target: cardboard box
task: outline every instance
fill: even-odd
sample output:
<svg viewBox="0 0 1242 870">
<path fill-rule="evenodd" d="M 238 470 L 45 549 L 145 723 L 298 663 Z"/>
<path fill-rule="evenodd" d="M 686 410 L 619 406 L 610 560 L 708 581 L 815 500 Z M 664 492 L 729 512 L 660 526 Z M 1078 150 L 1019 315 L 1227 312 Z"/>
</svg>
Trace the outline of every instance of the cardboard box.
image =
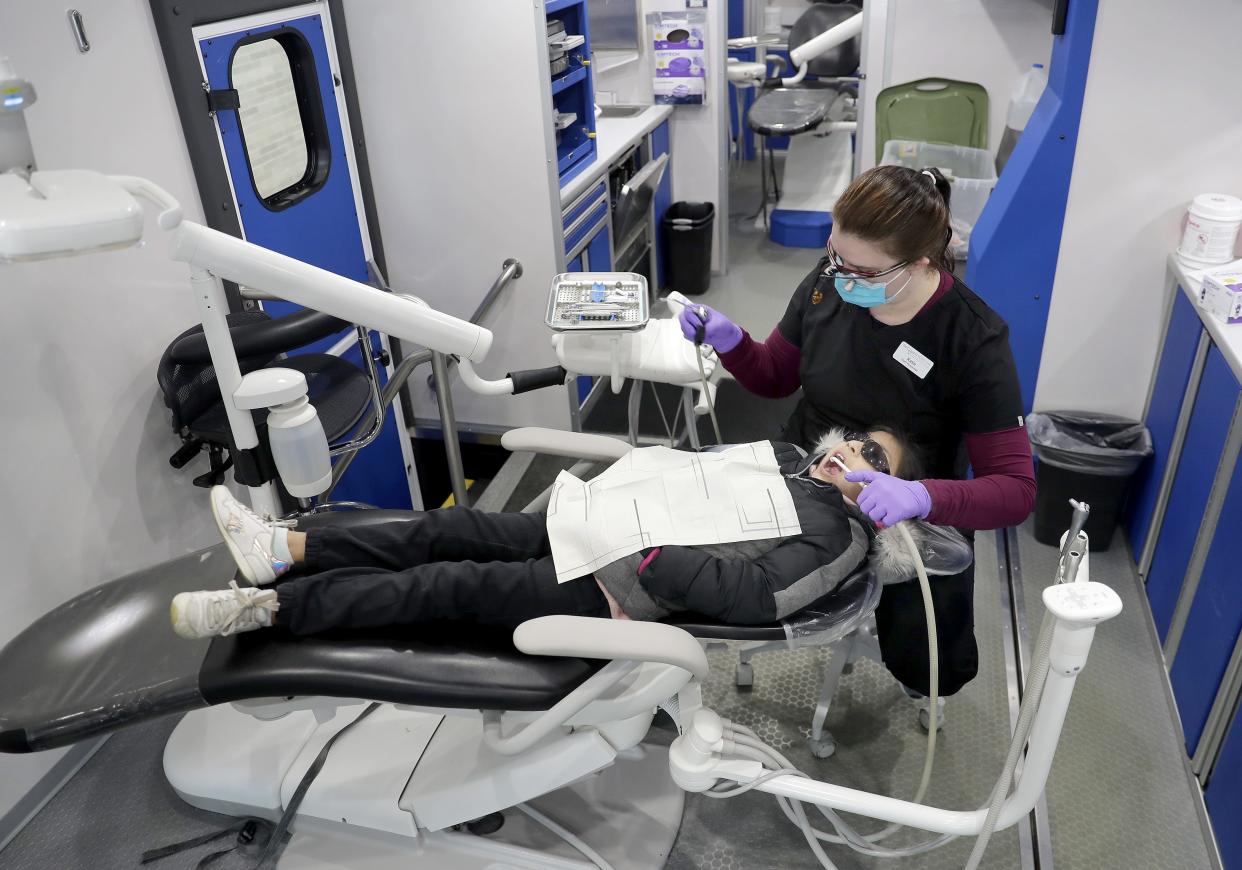
<svg viewBox="0 0 1242 870">
<path fill-rule="evenodd" d="M 1225 323 L 1242 323 L 1242 270 L 1232 269 L 1228 271 L 1207 272 L 1204 277 L 1198 300 L 1199 306 L 1218 320 Z"/>
</svg>

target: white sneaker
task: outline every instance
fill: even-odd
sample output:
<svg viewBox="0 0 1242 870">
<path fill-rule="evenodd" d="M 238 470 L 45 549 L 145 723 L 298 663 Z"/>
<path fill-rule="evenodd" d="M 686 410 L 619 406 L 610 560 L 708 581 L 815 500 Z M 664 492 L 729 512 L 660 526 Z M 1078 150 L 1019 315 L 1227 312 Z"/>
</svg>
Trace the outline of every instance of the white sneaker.
<svg viewBox="0 0 1242 870">
<path fill-rule="evenodd" d="M 273 532 L 278 527 L 288 528 L 294 524 L 289 521 L 277 521 L 269 517 L 261 517 L 239 501 L 222 484 L 210 488 L 211 509 L 220 533 L 244 578 L 253 585 L 269 584 L 290 568 L 292 564 L 275 556 L 273 550 Z"/>
<path fill-rule="evenodd" d="M 179 636 L 190 639 L 224 636 L 270 626 L 277 607 L 277 592 L 273 589 L 241 588 L 232 580 L 229 589 L 178 593 L 173 599 L 171 605 L 171 618 L 173 629 Z"/>
</svg>

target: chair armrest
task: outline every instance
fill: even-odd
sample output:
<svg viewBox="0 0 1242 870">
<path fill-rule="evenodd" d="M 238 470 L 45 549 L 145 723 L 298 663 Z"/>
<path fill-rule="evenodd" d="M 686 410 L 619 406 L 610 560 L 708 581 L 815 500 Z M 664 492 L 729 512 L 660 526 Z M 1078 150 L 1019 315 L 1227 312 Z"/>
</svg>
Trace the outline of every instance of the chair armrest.
<svg viewBox="0 0 1242 870">
<path fill-rule="evenodd" d="M 515 629 L 513 638 L 516 648 L 527 654 L 662 663 L 682 668 L 701 680 L 707 677 L 709 667 L 705 652 L 697 640 L 687 632 L 674 626 L 659 623 L 560 615 L 551 615 L 528 620 Z"/>
<path fill-rule="evenodd" d="M 261 323 L 230 327 L 230 333 L 238 359 L 286 352 L 340 332 L 350 325 L 344 321 L 318 311 L 305 310 Z M 205 365 L 212 362 L 204 333 L 198 331 L 176 341 L 171 349 L 172 361 L 176 363 Z"/>
<path fill-rule="evenodd" d="M 544 454 L 603 461 L 620 459 L 632 449 L 630 444 L 618 438 L 537 427 L 521 427 L 505 432 L 501 438 L 502 445 L 511 452 L 524 451 Z"/>
</svg>

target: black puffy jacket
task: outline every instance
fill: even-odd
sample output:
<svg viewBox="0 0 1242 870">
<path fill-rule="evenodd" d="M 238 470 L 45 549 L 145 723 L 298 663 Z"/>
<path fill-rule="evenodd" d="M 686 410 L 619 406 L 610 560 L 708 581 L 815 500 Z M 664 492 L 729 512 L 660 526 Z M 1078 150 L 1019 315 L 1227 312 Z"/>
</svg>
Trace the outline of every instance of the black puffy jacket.
<svg viewBox="0 0 1242 870">
<path fill-rule="evenodd" d="M 870 523 L 855 505 L 846 502 L 837 487 L 806 475 L 807 460 L 793 444 L 771 442 L 802 527 L 799 535 L 733 543 L 695 546 L 663 546 L 629 556 L 598 569 L 595 575 L 630 618 L 655 620 L 673 611 L 689 610 L 732 624 L 755 624 L 776 621 L 797 612 L 834 589 L 865 560 L 874 534 Z"/>
</svg>

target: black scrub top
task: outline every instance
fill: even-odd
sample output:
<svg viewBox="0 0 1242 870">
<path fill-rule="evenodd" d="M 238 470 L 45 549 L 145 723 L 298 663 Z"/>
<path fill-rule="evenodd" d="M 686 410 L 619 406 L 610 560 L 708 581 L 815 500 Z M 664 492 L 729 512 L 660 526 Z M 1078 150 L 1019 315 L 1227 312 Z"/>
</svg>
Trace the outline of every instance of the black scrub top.
<svg viewBox="0 0 1242 870">
<path fill-rule="evenodd" d="M 947 292 L 906 324 L 891 326 L 878 322 L 867 309 L 843 301 L 835 290 L 832 277 L 824 274 L 829 260 L 825 257 L 797 288 L 778 327 L 782 336 L 800 349 L 803 396 L 785 427 L 783 438 L 811 448 L 826 431 L 835 426 L 858 430 L 882 423 L 904 432 L 921 451 L 931 478 L 964 479 L 967 466 L 962 434 L 982 434 L 1022 426 L 1022 398 L 1005 322 L 956 276 Z"/>
</svg>

